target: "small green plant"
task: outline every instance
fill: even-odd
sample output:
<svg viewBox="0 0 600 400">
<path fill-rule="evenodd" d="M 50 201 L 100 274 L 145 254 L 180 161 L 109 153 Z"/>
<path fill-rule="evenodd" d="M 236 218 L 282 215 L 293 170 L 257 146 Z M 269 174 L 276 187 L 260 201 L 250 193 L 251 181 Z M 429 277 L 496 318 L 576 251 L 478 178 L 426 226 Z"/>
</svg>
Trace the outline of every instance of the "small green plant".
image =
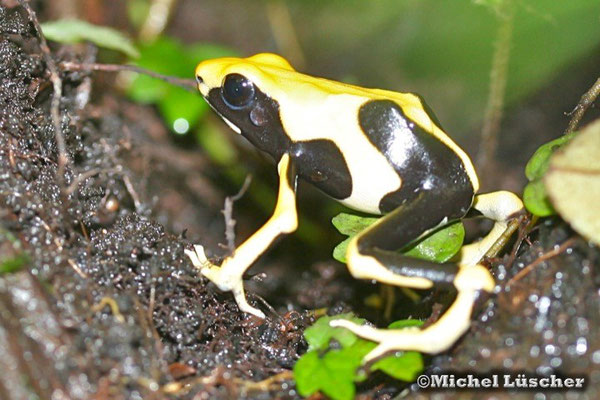
<svg viewBox="0 0 600 400">
<path fill-rule="evenodd" d="M 355 383 L 366 379 L 367 373 L 379 370 L 397 379 L 408 381 L 412 381 L 423 368 L 423 362 L 421 354 L 417 352 L 397 352 L 396 355 L 383 358 L 370 365 L 367 370 L 359 368 L 364 357 L 376 347 L 375 343 L 359 338 L 348 330 L 330 327 L 329 322 L 334 319 L 347 319 L 359 324 L 365 321 L 348 313 L 331 317 L 322 317 L 303 333 L 309 345 L 309 351 L 299 360 L 294 368 L 294 373 L 299 393 L 305 397 L 319 391 L 336 400 L 354 399 Z M 461 248 L 465 234 L 464 227 L 461 221 L 456 221 L 429 234 L 401 250 L 406 255 L 441 263 L 450 260 Z M 333 225 L 348 238 L 335 247 L 333 255 L 336 260 L 346 263 L 345 255 L 348 244 L 354 236 L 378 221 L 379 217 L 365 217 L 341 212 L 332 221 Z M 423 323 L 418 320 L 401 320 L 390 324 L 389 329 L 400 329 L 413 326 L 419 326 Z M 331 342 L 337 343 L 342 348 L 330 349 Z"/>
<path fill-rule="evenodd" d="M 74 19 L 65 19 L 46 22 L 41 25 L 44 36 L 50 40 L 62 43 L 78 43 L 86 41 L 96 44 L 99 47 L 119 51 L 124 53 L 130 57 L 135 58 L 139 56 L 139 52 L 130 39 L 120 32 L 112 28 L 91 24 L 85 21 Z"/>
<path fill-rule="evenodd" d="M 423 369 L 423 362 L 421 354 L 413 351 L 405 352 L 397 352 L 393 355 L 383 358 L 368 366 L 368 370 L 360 368 L 363 358 L 376 347 L 375 343 L 360 338 L 348 330 L 329 326 L 329 322 L 335 319 L 347 319 L 357 323 L 364 323 L 363 319 L 357 318 L 352 313 L 321 317 L 314 325 L 304 331 L 304 335 L 309 345 L 307 353 L 302 356 L 294 367 L 294 376 L 298 391 L 303 396 L 308 396 L 320 391 L 335 400 L 349 400 L 354 398 L 355 392 L 355 383 L 365 380 L 368 372 L 381 371 L 397 379 L 411 382 Z M 392 323 L 388 328 L 399 329 L 414 326 L 420 326 L 423 322 L 416 320 L 403 320 Z M 339 348 L 331 348 L 332 342 Z"/>
<path fill-rule="evenodd" d="M 226 47 L 212 44 L 198 43 L 187 46 L 172 38 L 163 36 L 152 42 L 134 44 L 130 38 L 113 28 L 95 25 L 76 19 L 48 21 L 42 25 L 43 33 L 48 39 L 62 43 L 70 43 L 91 42 L 102 48 L 119 51 L 125 54 L 139 66 L 164 75 L 191 79 L 196 65 L 202 60 L 237 55 L 234 51 Z M 209 107 L 197 92 L 189 92 L 179 87 L 143 74 L 136 74 L 127 89 L 127 94 L 134 100 L 143 104 L 156 104 L 162 116 L 173 131 L 179 134 L 185 134 L 197 124 Z"/>
<path fill-rule="evenodd" d="M 401 252 L 407 255 L 418 258 L 441 263 L 448 261 L 460 250 L 464 239 L 465 233 L 464 227 L 461 221 L 456 221 L 437 230 L 423 238 L 401 250 Z M 345 263 L 346 259 L 345 255 L 348 244 L 354 236 L 380 219 L 376 217 L 366 217 L 345 213 L 341 213 L 332 219 L 333 224 L 339 232 L 349 237 L 334 248 L 333 257 L 339 261 Z"/>
<path fill-rule="evenodd" d="M 209 108 L 198 92 L 190 92 L 166 82 L 151 77 L 146 75 L 138 74 L 133 79 L 127 91 L 128 95 L 134 100 L 143 104 L 156 104 L 162 116 L 170 127 L 178 134 L 183 134 L 195 126 Z M 231 49 L 211 44 L 197 44 L 185 46 L 175 39 L 163 36 L 152 42 L 140 45 L 140 57 L 134 62 L 139 66 L 165 75 L 186 78 L 193 78 L 195 66 L 202 60 L 236 55 Z"/>
<path fill-rule="evenodd" d="M 543 217 L 552 215 L 556 213 L 549 199 L 543 182 L 543 178 L 547 171 L 550 164 L 550 158 L 555 152 L 570 141 L 574 137 L 575 132 L 563 136 L 549 142 L 539 147 L 528 162 L 525 169 L 525 174 L 529 182 L 526 186 L 523 193 L 523 201 L 528 211 L 537 216 Z"/>
</svg>

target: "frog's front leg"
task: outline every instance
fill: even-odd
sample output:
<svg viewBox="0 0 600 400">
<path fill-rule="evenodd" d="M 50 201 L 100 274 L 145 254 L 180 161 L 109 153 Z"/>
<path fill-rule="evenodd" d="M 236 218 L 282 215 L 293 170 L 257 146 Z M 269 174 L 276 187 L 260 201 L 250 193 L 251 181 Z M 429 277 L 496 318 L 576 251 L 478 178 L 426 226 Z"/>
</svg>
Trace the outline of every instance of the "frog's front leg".
<svg viewBox="0 0 600 400">
<path fill-rule="evenodd" d="M 336 320 L 331 322 L 332 326 L 347 328 L 359 336 L 377 342 L 378 346 L 364 358 L 366 362 L 393 350 L 413 350 L 429 353 L 436 353 L 446 350 L 469 328 L 472 310 L 480 291 L 491 292 L 495 285 L 493 278 L 487 269 L 473 260 L 475 248 L 467 253 L 470 264 L 456 263 L 437 264 L 404 256 L 392 250 L 392 243 L 397 243 L 397 247 L 401 248 L 417 237 L 416 232 L 428 232 L 442 222 L 435 199 L 422 194 L 381 219 L 366 230 L 355 237 L 348 246 L 347 257 L 349 269 L 354 276 L 365 279 L 372 279 L 390 284 L 415 288 L 429 288 L 435 285 L 453 285 L 457 291 L 457 298 L 440 319 L 425 329 L 409 328 L 394 330 L 378 329 L 364 325 L 358 325 L 346 320 Z M 503 200 L 511 202 L 506 206 L 492 206 L 491 195 L 475 202 L 475 207 L 486 216 L 494 219 L 502 225 L 511 214 L 520 210 L 522 204 L 514 195 L 503 191 L 495 200 Z M 483 242 L 490 245 L 498 238 L 496 229 Z M 460 215 L 447 215 L 448 219 L 460 217 Z M 483 246 L 478 246 L 476 252 L 481 253 Z"/>
<path fill-rule="evenodd" d="M 202 274 L 222 290 L 232 292 L 240 310 L 262 318 L 266 317 L 262 312 L 248 303 L 245 296 L 242 278 L 244 273 L 262 253 L 264 253 L 276 238 L 281 235 L 290 233 L 296 230 L 298 224 L 296 206 L 296 188 L 297 178 L 294 166 L 288 154 L 284 154 L 278 164 L 278 170 L 280 181 L 277 202 L 273 215 L 263 226 L 235 250 L 234 254 L 224 260 L 220 266 L 214 265 L 207 260 L 202 246 L 196 244 L 193 251 L 189 250 L 185 251 L 194 266 L 198 268 Z"/>
</svg>

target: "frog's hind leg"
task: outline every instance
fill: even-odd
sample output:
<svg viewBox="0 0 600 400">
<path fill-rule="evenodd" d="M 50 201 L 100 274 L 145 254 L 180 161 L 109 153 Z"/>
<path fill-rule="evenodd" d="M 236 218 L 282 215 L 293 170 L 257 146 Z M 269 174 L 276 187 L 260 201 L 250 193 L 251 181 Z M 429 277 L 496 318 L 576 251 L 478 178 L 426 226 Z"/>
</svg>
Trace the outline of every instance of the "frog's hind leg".
<svg viewBox="0 0 600 400">
<path fill-rule="evenodd" d="M 390 351 L 399 350 L 413 350 L 428 353 L 437 353 L 448 349 L 461 336 L 467 331 L 470 325 L 471 314 L 477 290 L 459 290 L 456 299 L 443 315 L 435 323 L 424 329 L 417 327 L 409 327 L 401 329 L 380 329 L 365 325 L 359 325 L 347 320 L 333 320 L 330 326 L 346 328 L 363 338 L 377 342 L 378 346 L 365 357 L 363 362 L 368 362 Z M 480 270 L 483 280 L 491 279 L 487 270 Z M 473 274 L 468 279 L 473 279 Z"/>
<path fill-rule="evenodd" d="M 415 327 L 395 330 L 379 329 L 363 325 L 358 325 L 346 320 L 336 320 L 331 322 L 332 326 L 344 327 L 365 338 L 380 343 L 377 347 L 365 357 L 365 362 L 393 350 L 415 350 L 427 353 L 436 353 L 448 349 L 469 327 L 473 305 L 480 291 L 491 292 L 495 285 L 493 278 L 487 269 L 475 261 L 471 264 L 455 263 L 440 264 L 411 258 L 392 251 L 393 246 L 401 248 L 419 236 L 423 232 L 428 232 L 451 219 L 461 218 L 462 210 L 442 216 L 439 200 L 421 195 L 387 215 L 363 232 L 353 238 L 348 247 L 347 256 L 349 270 L 355 277 L 415 288 L 429 288 L 434 285 L 453 285 L 458 292 L 456 299 L 440 319 L 425 329 Z M 510 215 L 517 211 L 520 201 L 515 195 L 505 193 L 494 196 L 486 195 L 481 196 L 476 200 L 475 207 L 486 216 L 504 224 Z M 483 248 L 491 246 L 498 236 L 496 231 L 501 231 L 500 224 L 498 229 L 486 238 L 484 243 L 476 249 L 478 253 L 485 252 Z M 495 205 L 498 200 L 511 203 L 505 206 Z M 470 257 L 475 257 L 475 250 L 467 252 Z"/>
</svg>

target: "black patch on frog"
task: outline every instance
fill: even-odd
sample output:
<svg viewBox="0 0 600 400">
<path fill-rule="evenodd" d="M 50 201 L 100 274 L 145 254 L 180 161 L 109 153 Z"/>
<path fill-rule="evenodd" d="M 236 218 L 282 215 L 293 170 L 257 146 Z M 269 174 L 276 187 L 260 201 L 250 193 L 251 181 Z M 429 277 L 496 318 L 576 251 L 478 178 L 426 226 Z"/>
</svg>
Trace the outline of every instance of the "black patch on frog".
<svg viewBox="0 0 600 400">
<path fill-rule="evenodd" d="M 357 249 L 360 254 L 373 257 L 385 268 L 397 275 L 408 277 L 421 277 L 440 285 L 452 285 L 459 268 L 457 264 L 451 263 L 440 264 L 435 262 L 417 259 L 397 252 L 407 246 L 425 233 L 429 233 L 453 219 L 463 217 L 455 211 L 452 217 L 447 217 L 452 211 L 447 210 L 443 196 L 436 196 L 429 192 L 422 191 L 381 218 L 375 225 L 361 233 L 357 240 Z"/>
<path fill-rule="evenodd" d="M 386 251 L 375 248 L 365 252 L 365 254 L 374 258 L 387 269 L 397 275 L 413 278 L 423 278 L 432 282 L 438 287 L 452 287 L 455 278 L 459 270 L 458 264 L 452 263 L 446 263 L 442 264 L 406 256 L 392 251 Z"/>
<path fill-rule="evenodd" d="M 344 199 L 350 196 L 352 192 L 352 181 L 349 169 L 341 152 L 337 146 L 331 140 L 324 139 L 295 142 L 291 145 L 290 154 L 298 169 L 299 175 L 335 199 Z"/>
<path fill-rule="evenodd" d="M 255 93 L 254 100 L 246 107 L 238 109 L 233 109 L 227 106 L 224 102 L 221 95 L 221 88 L 214 88 L 210 90 L 206 100 L 221 117 L 227 119 L 241 130 L 241 134 L 253 144 L 257 148 L 269 154 L 277 161 L 289 149 L 292 142 L 290 138 L 286 135 L 280 120 L 279 111 L 279 104 L 256 88 Z"/>
<path fill-rule="evenodd" d="M 286 134 L 281 122 L 278 102 L 271 98 L 255 87 L 255 95 L 253 101 L 246 107 L 238 109 L 233 109 L 227 106 L 221 97 L 221 88 L 214 88 L 210 90 L 206 100 L 221 117 L 227 119 L 241 130 L 241 134 L 259 149 L 269 154 L 277 161 L 287 152 L 296 166 L 298 174 L 301 178 L 313 184 L 330 196 L 341 201 L 352 194 L 352 179 L 344 157 L 339 149 L 332 141 L 325 139 L 295 142 Z"/>
<path fill-rule="evenodd" d="M 372 100 L 363 104 L 359 111 L 359 123 L 369 140 L 386 158 L 400 176 L 402 183 L 399 189 L 384 196 L 380 201 L 379 208 L 384 213 L 388 213 L 423 192 L 433 195 L 447 213 L 449 219 L 460 217 L 469 209 L 473 199 L 474 191 L 471 181 L 460 158 L 456 153 L 437 138 L 406 117 L 400 106 L 391 100 Z"/>
</svg>

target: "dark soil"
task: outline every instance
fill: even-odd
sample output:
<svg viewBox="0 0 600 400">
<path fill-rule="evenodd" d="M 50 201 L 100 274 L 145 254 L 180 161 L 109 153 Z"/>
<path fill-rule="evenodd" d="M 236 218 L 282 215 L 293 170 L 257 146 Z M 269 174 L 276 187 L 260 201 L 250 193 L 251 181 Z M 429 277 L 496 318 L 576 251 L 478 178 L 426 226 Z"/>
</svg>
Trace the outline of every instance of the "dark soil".
<svg viewBox="0 0 600 400">
<path fill-rule="evenodd" d="M 560 220 L 548 220 L 529 235 L 533 241 L 531 246 L 521 245 L 527 249 L 512 262 L 510 255 L 493 263 L 493 269 L 500 285 L 500 289 L 493 302 L 489 302 L 473 324 L 470 334 L 464 337 L 451 354 L 435 357 L 429 372 L 458 371 L 482 374 L 492 371 L 515 376 L 524 372 L 528 376 L 552 374 L 585 377 L 587 386 L 585 392 L 569 392 L 567 398 L 596 399 L 600 397 L 600 312 L 600 252 L 575 234 Z M 460 399 L 498 397 L 498 393 L 461 393 L 446 396 Z M 532 398 L 534 391 L 503 393 L 503 398 Z M 552 393 L 540 392 L 536 398 L 563 398 L 567 392 Z M 532 266 L 529 273 L 520 277 L 516 275 L 527 266 Z"/>
<path fill-rule="evenodd" d="M 186 152 L 156 138 L 146 128 L 149 113 L 110 94 L 90 104 L 92 77 L 79 73 L 62 73 L 63 93 L 60 109 L 70 162 L 61 180 L 57 178 L 57 148 L 49 108 L 53 88 L 30 23 L 20 8 L 0 9 L 0 58 L 1 148 L 2 260 L 26 253 L 28 261 L 22 271 L 0 277 L 0 303 L 6 312 L 0 313 L 0 346 L 1 350 L 0 399 L 21 398 L 30 395 L 49 400 L 58 389 L 69 398 L 88 398 L 94 392 L 101 398 L 163 397 L 163 392 L 172 392 L 189 399 L 202 392 L 211 398 L 232 398 L 244 392 L 246 381 L 258 381 L 290 369 L 304 347 L 301 330 L 312 321 L 307 313 L 288 313 L 262 321 L 240 313 L 228 294 L 221 294 L 200 277 L 182 251 L 188 244 L 181 233 L 173 234 L 156 220 L 165 218 L 154 207 L 162 202 L 156 196 L 175 193 L 179 198 L 170 202 L 203 205 L 183 182 L 194 179 L 193 173 L 185 177 L 178 176 L 178 166 L 153 165 L 165 154 Z M 53 53 L 57 60 L 89 58 L 90 49 L 61 49 Z M 158 155 L 145 149 L 170 147 Z M 163 386 L 178 379 L 179 385 Z M 260 396 L 270 397 L 267 389 Z"/>
<path fill-rule="evenodd" d="M 50 106 L 53 93 L 49 72 L 32 25 L 21 7 L 0 8 L 0 199 L 1 231 L 0 259 L 4 267 L 9 259 L 22 266 L 18 271 L 0 275 L 0 399 L 42 398 L 104 399 L 155 398 L 298 398 L 289 371 L 306 347 L 301 332 L 313 322 L 312 313 L 301 310 L 329 306 L 331 314 L 352 308 L 362 315 L 364 290 L 372 291 L 372 285 L 352 281 L 339 265 L 317 264 L 300 273 L 281 259 L 264 267 L 270 282 L 249 283 L 251 300 L 267 311 L 268 307 L 252 292 L 259 285 L 263 296 L 276 307 L 265 321 L 240 313 L 230 294 L 220 292 L 200 277 L 182 251 L 190 245 L 185 231 L 214 250 L 223 239 L 219 211 L 224 194 L 209 182 L 211 164 L 197 152 L 175 145 L 152 110 L 127 101 L 93 74 L 61 71 L 63 87 L 60 114 L 69 162 L 59 178 L 58 153 Z M 588 379 L 587 393 L 573 393 L 572 398 L 597 398 L 600 381 L 600 254 L 557 220 L 550 220 L 536 228 L 521 245 L 515 261 L 510 255 L 491 263 L 502 288 L 479 312 L 472 329 L 450 353 L 430 358 L 429 371 L 532 371 L 540 373 L 584 374 Z M 406 385 L 377 375 L 359 387 L 364 398 L 390 399 Z M 90 46 L 52 48 L 55 61 L 93 61 L 95 52 Z M 507 284 L 520 270 L 560 244 L 572 239 L 567 249 L 535 266 L 520 280 Z M 440 297 L 427 295 L 423 307 L 425 318 Z M 412 386 L 410 396 L 429 397 Z M 371 310 L 370 321 L 383 322 Z M 487 397 L 490 393 L 477 392 L 471 397 Z"/>
</svg>

